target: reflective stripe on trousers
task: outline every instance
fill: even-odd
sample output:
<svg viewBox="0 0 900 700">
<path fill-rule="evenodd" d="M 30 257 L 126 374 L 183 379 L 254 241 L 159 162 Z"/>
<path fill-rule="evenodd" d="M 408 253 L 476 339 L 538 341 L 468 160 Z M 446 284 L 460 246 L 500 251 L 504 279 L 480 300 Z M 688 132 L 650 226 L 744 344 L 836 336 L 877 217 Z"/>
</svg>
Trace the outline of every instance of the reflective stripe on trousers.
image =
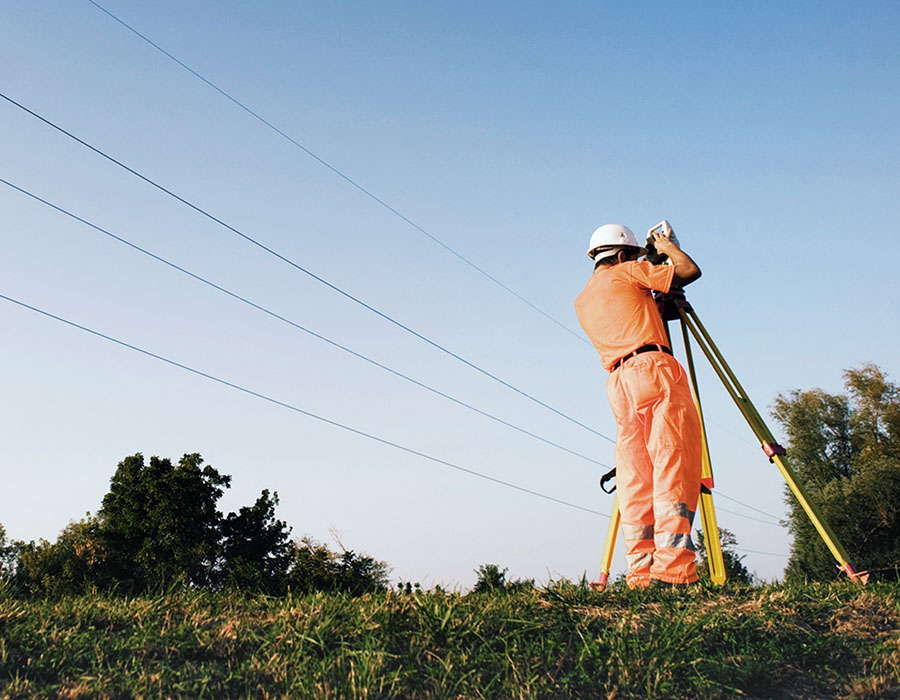
<svg viewBox="0 0 900 700">
<path fill-rule="evenodd" d="M 648 352 L 631 358 L 610 374 L 607 386 L 607 393 L 617 424 L 616 459 L 616 482 L 629 571 L 627 577 L 630 586 L 645 586 L 652 577 L 673 583 L 689 583 L 697 579 L 691 529 L 699 494 L 701 463 L 701 438 L 699 422 L 685 371 L 675 358 L 660 352 Z"/>
<path fill-rule="evenodd" d="M 654 525 L 637 525 L 622 523 L 622 529 L 626 552 L 625 557 L 629 573 L 642 577 L 649 577 L 653 561 L 653 553 L 655 549 L 654 538 Z"/>
</svg>

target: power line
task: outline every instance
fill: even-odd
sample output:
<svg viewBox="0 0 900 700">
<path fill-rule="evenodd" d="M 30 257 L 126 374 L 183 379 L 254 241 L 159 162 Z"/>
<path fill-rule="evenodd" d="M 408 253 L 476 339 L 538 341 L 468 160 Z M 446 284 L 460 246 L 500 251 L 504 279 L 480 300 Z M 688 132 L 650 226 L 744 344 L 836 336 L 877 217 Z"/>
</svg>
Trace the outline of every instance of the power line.
<svg viewBox="0 0 900 700">
<path fill-rule="evenodd" d="M 500 384 L 567 420 L 612 443 L 614 440 L 502 379 L 420 333 L 314 273 L 292 260 L 222 220 L 92 145 L 4 94 L 0 92 L 0 97 L 59 132 L 154 187 L 266 252 L 408 333 Z"/>
<path fill-rule="evenodd" d="M 465 402 L 364 355 L 252 301 L 135 244 L 43 198 L 0 177 L 0 182 L 56 211 L 65 215 L 133 249 L 272 317 L 398 377 L 494 421 L 581 459 L 606 468 L 610 466 L 514 424 Z M 770 525 L 780 525 L 777 517 L 716 490 L 717 495 L 728 500 L 767 516 L 776 522 L 765 521 L 752 516 L 722 508 L 717 511 Z"/>
<path fill-rule="evenodd" d="M 752 516 L 722 508 L 716 508 L 716 512 L 726 513 L 765 524 L 772 526 L 781 527 L 780 523 L 760 519 Z M 746 507 L 751 508 L 751 507 L 733 498 L 726 496 L 717 490 L 715 492 L 717 496 L 723 497 L 729 500 L 737 502 Z"/>
<path fill-rule="evenodd" d="M 754 443 L 749 440 L 726 427 L 710 419 L 705 419 L 710 423 L 714 425 L 723 431 L 729 434 L 738 440 L 752 447 L 758 448 L 759 444 Z"/>
<path fill-rule="evenodd" d="M 590 344 L 586 338 L 543 310 L 418 224 L 413 221 L 368 189 L 299 142 L 261 115 L 205 77 L 120 18 L 93 0 L 87 1 L 121 25 L 251 116 L 289 142 L 362 193 L 443 248 L 464 263 L 516 298 L 584 343 Z"/>
<path fill-rule="evenodd" d="M 734 498 L 723 494 L 717 490 L 716 493 L 720 496 L 726 499 L 739 504 L 747 508 L 767 516 L 773 519 L 780 525 L 780 521 L 781 519 L 767 512 L 749 505 L 738 500 Z M 749 517 L 748 515 L 743 517 Z"/>
<path fill-rule="evenodd" d="M 612 443 L 614 439 L 595 430 L 487 371 L 373 307 L 225 222 L 59 126 L 0 92 L 0 97 L 92 151 L 263 250 L 430 345 L 508 388 L 577 425 Z M 519 427 L 448 395 L 336 343 L 224 289 L 134 245 L 4 180 L 0 180 L 10 186 L 65 214 L 181 271 L 275 317 L 400 377 L 509 427 L 576 456 L 604 467 L 609 466 Z M 779 520 L 770 514 L 717 491 L 720 496 L 774 519 Z M 723 509 L 718 510 L 767 524 L 773 524 L 747 515 Z"/>
<path fill-rule="evenodd" d="M 0 177 L 0 182 L 56 211 L 65 215 L 135 250 L 231 297 L 330 345 L 439 396 L 526 435 L 594 464 L 607 468 L 608 465 L 527 430 L 439 390 L 347 347 L 217 284 L 199 275 L 73 213 L 19 186 Z"/>
<path fill-rule="evenodd" d="M 740 548 L 735 547 L 734 549 L 737 551 L 749 553 L 769 556 L 773 556 L 783 558 L 788 558 L 791 556 L 788 554 L 776 553 L 759 551 Z"/>
<path fill-rule="evenodd" d="M 328 418 L 199 370 L 105 334 L 0 293 L 0 298 L 14 304 L 90 334 L 217 383 L 298 413 L 365 438 L 430 461 L 543 499 L 598 516 L 609 518 L 606 514 L 493 477 L 372 434 Z"/>
<path fill-rule="evenodd" d="M 118 16 L 94 0 L 87 0 L 93 5 L 119 24 L 221 95 L 245 112 L 374 201 L 500 287 L 584 343 L 590 344 L 586 338 L 537 306 L 418 224 L 413 221 L 365 187 L 288 134 L 253 109 L 213 82 Z M 754 444 L 714 421 L 710 422 L 748 445 L 755 446 Z M 777 519 L 769 514 L 718 492 L 720 496 L 768 516 Z M 610 442 L 614 440 L 560 413 L 564 417 L 587 429 Z M 542 405 L 557 413 L 558 411 L 538 401 Z M 754 519 L 737 513 L 733 514 Z M 600 464 L 594 460 L 586 458 L 590 461 Z M 459 360 L 469 363 L 454 355 Z"/>
<path fill-rule="evenodd" d="M 90 334 L 217 383 L 301 414 L 327 424 L 441 465 L 559 504 L 609 519 L 606 514 L 493 477 L 372 434 L 271 397 L 165 357 L 64 318 L 0 293 L 0 298 L 14 304 Z M 753 520 L 757 519 L 738 513 L 733 514 Z M 723 512 L 731 512 L 723 509 L 718 509 Z M 771 554 L 763 552 L 755 552 L 762 554 Z"/>
<path fill-rule="evenodd" d="M 353 179 L 302 144 L 230 93 L 217 85 L 118 16 L 94 0 L 87 0 L 93 5 L 115 21 L 241 109 L 280 136 L 386 209 L 502 288 L 583 342 L 591 344 L 582 334 L 578 333 L 528 300 L 407 217 Z M 712 424 L 748 445 L 756 447 L 753 443 L 717 422 L 710 420 Z"/>
<path fill-rule="evenodd" d="M 117 160 L 0 92 L 2 98 L 60 132 L 210 219 L 341 294 L 461 362 L 572 422 L 613 443 L 613 439 L 585 425 L 508 383 L 372 307 L 271 249 Z M 609 466 L 528 431 L 437 390 L 315 333 L 310 330 L 210 282 L 134 245 L 127 241 L 5 180 L 0 179 L 5 184 L 107 235 L 228 294 L 277 318 L 398 376 L 507 426 L 583 459 L 605 467 Z M 771 515 L 717 491 L 720 496 L 775 519 Z M 759 522 L 767 522 L 741 513 L 719 509 L 725 512 Z"/>
</svg>

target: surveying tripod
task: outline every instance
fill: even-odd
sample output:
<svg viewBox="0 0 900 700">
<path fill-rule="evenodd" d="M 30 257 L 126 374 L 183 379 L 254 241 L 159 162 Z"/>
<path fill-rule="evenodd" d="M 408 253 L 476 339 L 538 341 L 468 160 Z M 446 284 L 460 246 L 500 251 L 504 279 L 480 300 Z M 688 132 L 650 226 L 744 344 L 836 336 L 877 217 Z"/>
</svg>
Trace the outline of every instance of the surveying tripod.
<svg viewBox="0 0 900 700">
<path fill-rule="evenodd" d="M 670 347 L 669 321 L 679 320 L 680 322 L 694 401 L 700 419 L 702 446 L 702 465 L 699 503 L 711 581 L 717 585 L 722 586 L 726 579 L 723 557 L 712 497 L 713 479 L 705 428 L 690 340 L 693 337 L 752 430 L 769 460 L 777 466 L 787 484 L 838 563 L 838 568 L 853 580 L 864 583 L 868 581 L 868 572 L 857 572 L 848 559 L 847 553 L 829 526 L 822 518 L 787 463 L 785 449 L 778 444 L 687 300 L 682 289 L 676 287 L 665 293 L 655 293 L 655 299 L 665 324 Z M 590 585 L 597 590 L 606 587 L 620 522 L 620 514 L 617 495 L 614 502 L 598 579 Z M 601 488 L 609 493 L 603 483 L 614 475 L 614 470 L 601 479 Z"/>
</svg>

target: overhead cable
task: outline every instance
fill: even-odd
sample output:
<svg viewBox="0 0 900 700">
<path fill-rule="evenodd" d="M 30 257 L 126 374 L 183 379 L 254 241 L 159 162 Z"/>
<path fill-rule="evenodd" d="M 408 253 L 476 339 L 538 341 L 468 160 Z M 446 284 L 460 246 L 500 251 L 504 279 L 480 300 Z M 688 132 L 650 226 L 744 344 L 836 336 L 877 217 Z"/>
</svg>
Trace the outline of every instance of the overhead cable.
<svg viewBox="0 0 900 700">
<path fill-rule="evenodd" d="M 246 388 L 133 345 L 7 296 L 0 294 L 0 298 L 60 322 L 197 375 L 351 432 L 378 442 L 443 465 L 505 486 L 596 515 L 609 518 L 608 515 L 492 477 L 348 426 Z M 117 236 L 0 178 L 1 182 L 88 226 L 93 228 L 187 275 L 314 336 L 407 379 L 407 377 L 338 344 L 235 294 Z M 774 524 L 720 507 L 719 511 L 769 524 Z M 498 418 L 494 419 L 522 432 L 527 432 Z M 529 432 L 534 437 L 555 446 L 561 447 Z M 431 388 L 411 379 L 409 380 L 425 388 Z M 493 418 L 478 409 L 473 410 Z M 571 453 L 567 448 L 560 448 Z"/>
<path fill-rule="evenodd" d="M 772 526 L 778 527 L 782 527 L 781 522 L 765 520 L 741 513 L 722 508 L 717 507 L 715 512 L 722 513 L 726 513 Z M 751 507 L 733 498 L 726 496 L 717 489 L 715 491 L 715 496 L 723 497 L 729 500 L 737 502 L 746 507 L 751 508 Z"/>
<path fill-rule="evenodd" d="M 573 423 L 612 443 L 614 439 L 588 426 L 491 373 L 366 303 L 232 226 L 97 148 L 4 94 L 0 92 L 0 97 L 68 137 L 228 230 L 328 287 L 426 343 L 502 385 Z M 510 427 L 579 457 L 603 466 L 607 465 L 543 438 L 447 395 L 443 394 L 448 399 Z M 436 393 L 442 393 L 389 368 L 382 368 Z M 719 492 L 724 497 L 776 520 L 774 516 Z M 94 225 L 39 198 L 35 198 L 89 226 Z M 761 522 L 765 521 L 732 511 L 731 514 Z M 28 195 L 34 196 L 4 180 L 4 183 Z M 375 364 L 379 364 L 348 349 L 347 351 Z M 286 319 L 280 319 L 286 322 L 294 324 Z M 313 333 L 302 327 L 305 332 Z"/>
<path fill-rule="evenodd" d="M 246 104 L 216 84 L 121 18 L 94 0 L 87 0 L 109 17 L 235 105 L 326 168 L 418 231 L 423 234 L 494 283 L 584 343 L 590 344 L 589 340 L 582 334 L 575 331 L 509 287 L 393 207 L 349 176 L 318 155 Z M 753 443 L 714 421 L 708 421 L 742 442 L 755 447 Z"/>
<path fill-rule="evenodd" d="M 313 331 L 183 268 L 112 233 L 0 177 L 0 182 L 42 203 L 47 206 L 80 222 L 124 244 L 238 300 L 329 344 L 433 393 L 508 427 L 586 461 L 608 468 L 608 465 L 527 430 L 434 388 Z M 766 524 L 781 526 L 778 518 L 768 513 L 727 495 L 717 490 L 719 496 L 767 516 L 776 522 L 765 521 L 746 514 L 719 508 L 718 511 Z"/>
<path fill-rule="evenodd" d="M 749 505 L 738 500 L 732 497 L 726 495 L 716 490 L 716 494 L 726 499 L 739 504 L 747 508 L 767 516 L 767 517 L 771 518 L 780 525 L 781 523 L 781 519 L 767 512 Z M 749 517 L 748 515 L 743 517 Z"/>
<path fill-rule="evenodd" d="M 789 554 L 777 553 L 760 551 L 741 548 L 735 546 L 734 550 L 738 551 L 755 554 L 784 558 L 788 558 L 791 556 Z"/>
<path fill-rule="evenodd" d="M 131 344 L 3 294 L 0 294 L 0 298 L 18 306 L 103 339 L 217 383 L 309 417 L 321 422 L 404 452 L 450 468 L 536 497 L 608 519 L 608 515 L 513 483 L 502 480 L 372 434 L 255 391 Z"/>
<path fill-rule="evenodd" d="M 609 519 L 607 514 L 554 497 L 462 466 L 347 425 L 210 374 L 121 340 L 3 294 L 0 294 L 1 299 L 64 324 L 201 377 L 314 419 L 398 450 L 473 476 L 552 502 L 595 515 Z M 733 514 L 743 517 L 750 517 L 737 513 Z"/>
<path fill-rule="evenodd" d="M 707 419 L 707 422 L 711 423 L 723 431 L 729 434 L 736 439 L 752 447 L 758 448 L 759 444 L 754 443 L 730 429 L 710 419 Z"/>
<path fill-rule="evenodd" d="M 607 468 L 611 466 L 543 437 L 465 402 L 364 355 L 340 343 L 318 333 L 217 284 L 197 274 L 75 214 L 19 186 L 0 177 L 0 182 L 17 191 L 137 251 L 276 319 L 285 323 L 313 337 L 428 391 L 501 424 L 586 461 Z"/>
<path fill-rule="evenodd" d="M 0 93 L 1 98 L 133 175 L 245 240 L 392 324 L 500 384 L 580 427 L 612 443 L 614 439 L 605 435 L 495 375 L 411 328 L 302 266 L 296 262 L 222 220 L 106 153 L 4 94 Z"/>
<path fill-rule="evenodd" d="M 93 0 L 87 0 L 104 13 L 238 107 L 289 142 L 385 209 L 427 237 L 486 278 L 579 340 L 589 344 L 587 339 L 524 297 L 418 224 L 413 221 L 368 189 L 299 142 L 261 115 L 205 77 L 120 18 Z"/>
</svg>

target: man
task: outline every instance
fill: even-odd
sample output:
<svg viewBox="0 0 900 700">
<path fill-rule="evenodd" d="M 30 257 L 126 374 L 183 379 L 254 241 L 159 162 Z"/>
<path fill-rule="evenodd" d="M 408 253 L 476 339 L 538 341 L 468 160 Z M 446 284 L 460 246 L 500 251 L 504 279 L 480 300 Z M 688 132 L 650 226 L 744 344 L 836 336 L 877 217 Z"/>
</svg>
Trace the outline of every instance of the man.
<svg viewBox="0 0 900 700">
<path fill-rule="evenodd" d="M 694 548 L 690 533 L 699 496 L 701 469 L 701 437 L 699 421 L 686 373 L 669 348 L 665 327 L 652 296 L 652 290 L 667 293 L 673 285 L 684 286 L 700 277 L 701 271 L 694 261 L 671 240 L 669 229 L 653 234 L 656 251 L 667 256 L 672 264 L 656 265 L 637 259 L 648 251 L 640 246 L 633 232 L 625 226 L 607 223 L 592 234 L 588 255 L 595 261 L 595 271 L 574 304 L 581 325 L 599 353 L 604 367 L 609 373 L 606 392 L 618 426 L 615 455 L 618 498 L 628 566 L 627 581 L 630 588 L 649 586 L 652 580 L 674 585 L 694 583 L 697 579 Z"/>
</svg>

